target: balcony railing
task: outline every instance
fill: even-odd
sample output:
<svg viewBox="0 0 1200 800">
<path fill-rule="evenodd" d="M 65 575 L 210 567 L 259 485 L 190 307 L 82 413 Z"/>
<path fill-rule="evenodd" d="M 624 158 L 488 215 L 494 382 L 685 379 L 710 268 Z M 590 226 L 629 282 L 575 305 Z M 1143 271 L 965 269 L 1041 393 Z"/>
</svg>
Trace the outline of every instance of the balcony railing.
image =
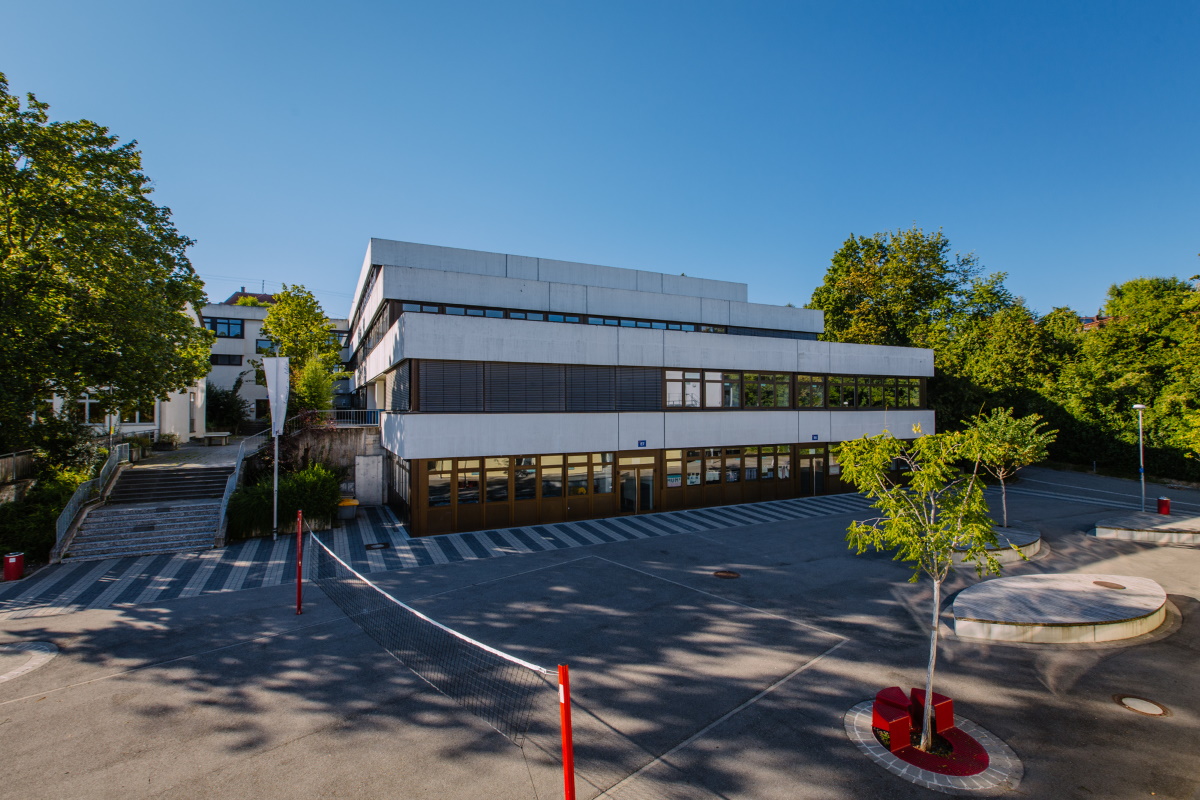
<svg viewBox="0 0 1200 800">
<path fill-rule="evenodd" d="M 334 428 L 373 427 L 379 425 L 381 411 L 377 409 L 329 409 L 317 411 L 307 411 L 287 420 L 284 429 L 284 436 L 306 428 Z"/>
</svg>

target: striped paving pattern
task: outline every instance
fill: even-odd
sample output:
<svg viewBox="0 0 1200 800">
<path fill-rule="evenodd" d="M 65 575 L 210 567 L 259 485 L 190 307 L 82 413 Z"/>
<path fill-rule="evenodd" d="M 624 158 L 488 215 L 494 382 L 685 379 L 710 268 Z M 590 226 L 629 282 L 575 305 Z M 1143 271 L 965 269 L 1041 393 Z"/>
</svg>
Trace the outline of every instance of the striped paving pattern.
<svg viewBox="0 0 1200 800">
<path fill-rule="evenodd" d="M 857 494 L 844 494 L 561 523 L 418 538 L 411 538 L 388 507 L 362 508 L 356 521 L 320 536 L 335 552 L 362 574 L 567 548 L 861 512 L 869 507 L 869 501 Z M 237 542 L 221 550 L 67 563 L 48 567 L 19 582 L 0 585 L 0 620 L 53 615 L 86 609 L 148 604 L 201 595 L 279 585 L 294 582 L 295 536 Z M 387 543 L 384 549 L 366 549 L 371 543 Z"/>
</svg>

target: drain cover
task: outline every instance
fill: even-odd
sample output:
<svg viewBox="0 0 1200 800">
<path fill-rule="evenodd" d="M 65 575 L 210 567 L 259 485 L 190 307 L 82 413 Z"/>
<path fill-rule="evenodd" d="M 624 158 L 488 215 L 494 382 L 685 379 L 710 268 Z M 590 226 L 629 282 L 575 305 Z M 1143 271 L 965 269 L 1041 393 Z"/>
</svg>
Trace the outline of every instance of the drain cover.
<svg viewBox="0 0 1200 800">
<path fill-rule="evenodd" d="M 386 549 L 390 548 L 390 543 L 382 542 L 380 543 L 371 543 L 365 545 L 365 549 L 370 550 L 377 550 Z"/>
<path fill-rule="evenodd" d="M 1097 580 L 1099 581 L 1093 581 L 1094 584 L 1102 587 L 1117 590 L 1123 590 L 1127 588 L 1123 585 L 1109 581 Z"/>
<path fill-rule="evenodd" d="M 1155 702 L 1137 696 L 1121 695 L 1115 695 L 1113 700 L 1126 709 L 1145 715 L 1154 716 L 1165 716 L 1170 713 L 1165 707 Z"/>
<path fill-rule="evenodd" d="M 713 573 L 715 577 L 723 579 L 733 579 L 741 577 L 739 572 L 728 570 L 720 570 Z"/>
</svg>

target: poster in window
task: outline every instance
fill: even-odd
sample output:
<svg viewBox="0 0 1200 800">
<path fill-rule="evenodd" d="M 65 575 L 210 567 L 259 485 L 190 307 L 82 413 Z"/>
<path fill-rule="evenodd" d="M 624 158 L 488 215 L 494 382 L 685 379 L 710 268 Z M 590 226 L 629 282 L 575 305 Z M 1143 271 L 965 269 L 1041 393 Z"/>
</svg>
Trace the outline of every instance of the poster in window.
<svg viewBox="0 0 1200 800">
<path fill-rule="evenodd" d="M 679 473 L 668 473 L 666 476 L 666 488 L 676 488 L 682 486 L 682 475 Z"/>
</svg>

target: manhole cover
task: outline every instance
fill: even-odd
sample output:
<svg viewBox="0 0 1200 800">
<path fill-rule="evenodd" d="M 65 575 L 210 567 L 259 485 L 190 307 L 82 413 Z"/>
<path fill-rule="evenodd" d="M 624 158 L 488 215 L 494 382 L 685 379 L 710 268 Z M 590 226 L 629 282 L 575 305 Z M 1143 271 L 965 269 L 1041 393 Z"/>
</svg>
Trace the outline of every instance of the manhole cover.
<svg viewBox="0 0 1200 800">
<path fill-rule="evenodd" d="M 370 543 L 365 546 L 365 549 L 370 550 L 377 550 L 386 549 L 390 548 L 390 543 Z"/>
<path fill-rule="evenodd" d="M 720 570 L 713 573 L 715 577 L 723 579 L 730 579 L 741 578 L 740 573 L 729 570 Z"/>
<path fill-rule="evenodd" d="M 1117 590 L 1123 590 L 1127 588 L 1123 585 L 1109 581 L 1097 580 L 1099 581 L 1093 581 L 1094 584 L 1102 587 Z"/>
<path fill-rule="evenodd" d="M 1152 716 L 1165 716 L 1170 713 L 1165 707 L 1155 702 L 1137 696 L 1121 695 L 1115 695 L 1113 699 L 1120 705 L 1129 710 L 1142 714 Z"/>
</svg>

